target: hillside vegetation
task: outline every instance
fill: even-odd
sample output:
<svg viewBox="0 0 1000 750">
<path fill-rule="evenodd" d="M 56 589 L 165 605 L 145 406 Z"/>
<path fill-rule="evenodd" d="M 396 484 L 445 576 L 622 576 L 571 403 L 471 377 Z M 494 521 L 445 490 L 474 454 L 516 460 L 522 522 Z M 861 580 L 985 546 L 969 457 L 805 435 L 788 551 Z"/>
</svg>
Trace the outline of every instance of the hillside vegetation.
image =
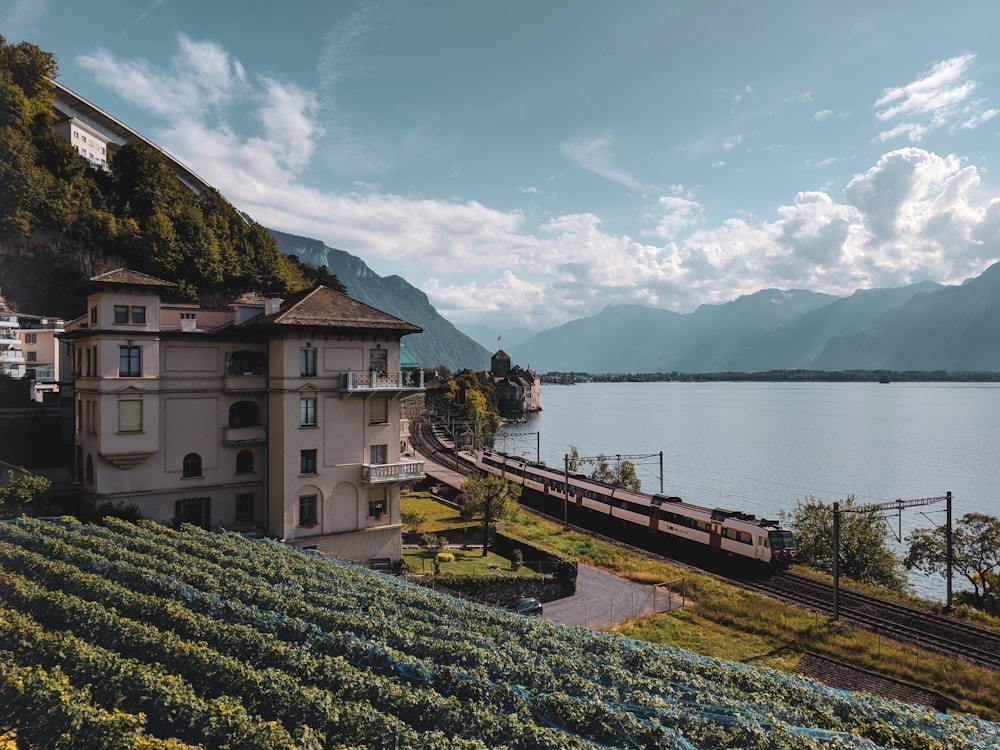
<svg viewBox="0 0 1000 750">
<path fill-rule="evenodd" d="M 23 519 L 0 527 L 0 734 L 23 748 L 243 747 L 247 748 L 394 747 L 419 748 L 490 747 L 531 748 L 639 747 L 650 748 L 981 748 L 1000 744 L 1000 727 L 976 719 L 935 714 L 916 707 L 840 692 L 778 673 L 734 665 L 602 633 L 567 627 L 462 601 L 320 555 L 235 535 L 112 521 L 106 526 L 87 526 L 68 518 L 53 522 Z"/>
<path fill-rule="evenodd" d="M 0 256 L 7 255 L 0 267 L 0 283 L 9 302 L 51 314 L 68 314 L 50 307 L 67 305 L 66 294 L 52 299 L 38 298 L 30 278 L 42 279 L 53 270 L 66 279 L 83 278 L 94 266 L 127 264 L 134 269 L 178 283 L 182 298 L 226 297 L 252 288 L 283 293 L 307 287 L 318 270 L 295 262 L 280 253 L 274 240 L 262 226 L 249 222 L 213 189 L 198 195 L 178 180 L 159 151 L 142 143 L 125 144 L 114 157 L 107 171 L 89 165 L 54 129 L 51 83 L 58 73 L 55 57 L 28 43 L 11 45 L 0 35 Z"/>
</svg>

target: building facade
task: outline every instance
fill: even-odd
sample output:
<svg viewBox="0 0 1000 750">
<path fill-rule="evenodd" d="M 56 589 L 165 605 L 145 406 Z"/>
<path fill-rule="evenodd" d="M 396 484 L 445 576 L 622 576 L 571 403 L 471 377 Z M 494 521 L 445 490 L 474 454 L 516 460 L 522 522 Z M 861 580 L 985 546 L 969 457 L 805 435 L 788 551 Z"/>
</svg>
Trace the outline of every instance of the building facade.
<svg viewBox="0 0 1000 750">
<path fill-rule="evenodd" d="M 504 416 L 514 416 L 541 410 L 540 401 L 541 380 L 533 370 L 512 366 L 510 357 L 502 350 L 498 350 L 491 358 L 490 375 L 494 384 L 499 412 Z"/>
<path fill-rule="evenodd" d="M 97 503 L 135 504 L 144 517 L 166 523 L 190 522 L 209 529 L 257 530 L 296 546 L 312 548 L 348 559 L 401 558 L 400 484 L 423 478 L 423 463 L 401 456 L 400 423 L 401 399 L 423 391 L 423 372 L 400 367 L 400 338 L 422 329 L 323 286 L 283 299 L 248 296 L 235 302 L 228 314 L 161 302 L 174 285 L 127 269 L 116 269 L 89 280 L 86 315 L 69 325 L 61 338 L 69 345 L 74 393 L 77 472 L 84 492 Z"/>
</svg>

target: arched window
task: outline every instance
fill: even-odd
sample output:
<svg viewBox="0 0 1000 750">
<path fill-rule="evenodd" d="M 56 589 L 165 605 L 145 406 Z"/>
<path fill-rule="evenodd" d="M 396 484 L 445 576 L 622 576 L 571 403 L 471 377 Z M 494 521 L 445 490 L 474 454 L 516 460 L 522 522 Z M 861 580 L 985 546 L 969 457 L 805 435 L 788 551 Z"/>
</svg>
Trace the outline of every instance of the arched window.
<svg viewBox="0 0 1000 750">
<path fill-rule="evenodd" d="M 245 427 L 256 426 L 260 424 L 260 408 L 257 403 L 249 401 L 240 401 L 231 406 L 229 412 L 229 427 Z"/>
<path fill-rule="evenodd" d="M 185 456 L 183 460 L 183 477 L 197 477 L 202 476 L 202 460 L 199 454 L 191 453 Z"/>
<path fill-rule="evenodd" d="M 238 452 L 236 459 L 236 474 L 254 473 L 254 456 L 251 450 L 244 449 Z"/>
</svg>

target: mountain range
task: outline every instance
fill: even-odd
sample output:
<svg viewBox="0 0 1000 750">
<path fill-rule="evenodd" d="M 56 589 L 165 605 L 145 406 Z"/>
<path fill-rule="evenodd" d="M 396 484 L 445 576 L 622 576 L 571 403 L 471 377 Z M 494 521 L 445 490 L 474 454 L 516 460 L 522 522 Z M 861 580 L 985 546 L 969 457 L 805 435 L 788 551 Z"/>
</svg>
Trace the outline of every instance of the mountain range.
<svg viewBox="0 0 1000 750">
<path fill-rule="evenodd" d="M 506 333 L 483 326 L 470 327 L 468 335 L 440 316 L 423 293 L 398 276 L 379 277 L 359 258 L 315 240 L 271 230 L 280 250 L 337 274 L 351 296 L 423 327 L 425 333 L 405 338 L 404 343 L 426 367 L 443 364 L 452 369 L 486 369 L 491 352 L 502 347 L 515 363 L 538 372 L 637 373 L 679 372 L 690 373 L 757 372 L 779 369 L 844 370 L 942 370 L 950 372 L 1000 371 L 1000 263 L 956 287 L 927 281 L 897 288 L 860 290 L 844 298 L 803 290 L 766 289 L 722 304 L 701 306 L 687 315 L 640 305 L 607 306 L 601 313 L 534 334 L 517 328 Z"/>
</svg>

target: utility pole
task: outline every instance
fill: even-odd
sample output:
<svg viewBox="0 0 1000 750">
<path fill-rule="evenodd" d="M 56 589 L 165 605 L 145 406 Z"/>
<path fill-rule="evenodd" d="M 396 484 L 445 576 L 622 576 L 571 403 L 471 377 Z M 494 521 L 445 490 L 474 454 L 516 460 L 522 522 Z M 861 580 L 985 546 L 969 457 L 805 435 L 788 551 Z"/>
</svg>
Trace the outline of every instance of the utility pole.
<svg viewBox="0 0 1000 750">
<path fill-rule="evenodd" d="M 933 504 L 945 501 L 947 517 L 946 526 L 946 596 L 945 611 L 950 611 L 952 599 L 952 494 L 949 490 L 945 496 L 906 500 L 899 499 L 891 502 L 841 507 L 838 501 L 833 503 L 833 535 L 833 575 L 834 579 L 833 602 L 833 620 L 839 620 L 839 561 L 840 513 L 879 513 L 889 510 L 895 511 L 898 515 L 900 533 L 897 540 L 901 537 L 901 515 L 904 508 Z"/>
</svg>

